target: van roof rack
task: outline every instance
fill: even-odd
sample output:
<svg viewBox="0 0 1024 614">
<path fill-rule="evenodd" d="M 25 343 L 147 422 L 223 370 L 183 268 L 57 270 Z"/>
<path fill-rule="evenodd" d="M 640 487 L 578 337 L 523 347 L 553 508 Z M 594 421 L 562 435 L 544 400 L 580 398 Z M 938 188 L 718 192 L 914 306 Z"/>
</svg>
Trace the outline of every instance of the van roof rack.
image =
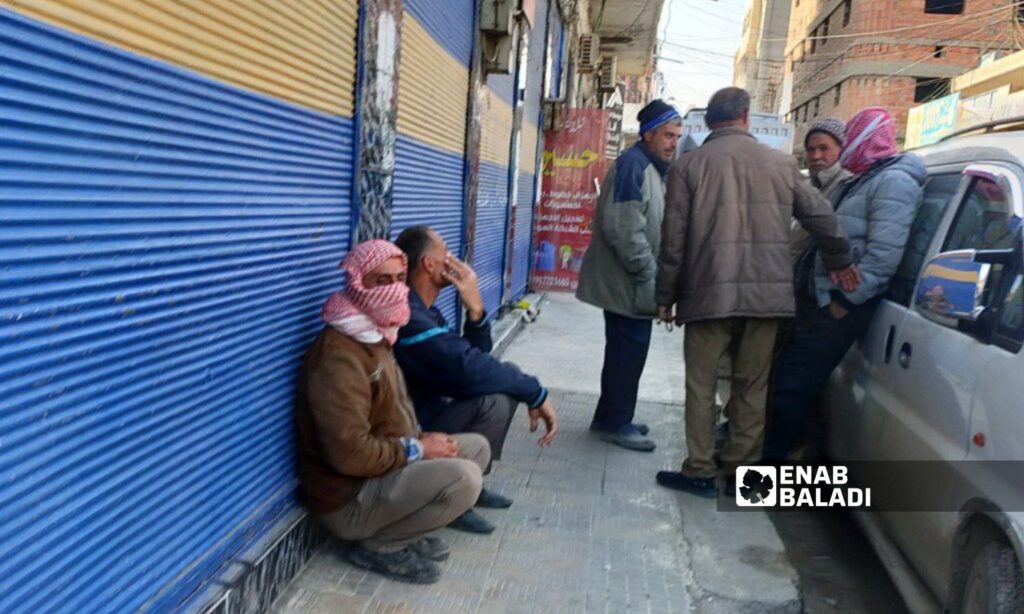
<svg viewBox="0 0 1024 614">
<path fill-rule="evenodd" d="M 941 138 L 939 142 L 943 142 L 950 139 L 967 134 L 979 131 L 986 133 L 991 133 L 997 128 L 1020 123 L 1024 123 L 1024 115 L 1021 115 L 992 121 L 979 124 L 955 131 Z"/>
</svg>

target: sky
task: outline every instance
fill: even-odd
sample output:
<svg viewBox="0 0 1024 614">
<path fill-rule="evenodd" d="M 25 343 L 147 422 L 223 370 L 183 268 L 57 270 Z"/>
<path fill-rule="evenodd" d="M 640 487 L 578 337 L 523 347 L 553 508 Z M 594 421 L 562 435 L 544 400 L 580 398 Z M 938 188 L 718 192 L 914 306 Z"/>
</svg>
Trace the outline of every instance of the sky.
<svg viewBox="0 0 1024 614">
<path fill-rule="evenodd" d="M 692 107 L 704 107 L 712 94 L 719 89 L 733 84 L 733 56 L 739 44 L 748 0 L 665 0 L 659 34 L 662 43 L 658 69 L 664 76 L 666 97 L 674 98 L 674 104 L 683 112 Z"/>
</svg>

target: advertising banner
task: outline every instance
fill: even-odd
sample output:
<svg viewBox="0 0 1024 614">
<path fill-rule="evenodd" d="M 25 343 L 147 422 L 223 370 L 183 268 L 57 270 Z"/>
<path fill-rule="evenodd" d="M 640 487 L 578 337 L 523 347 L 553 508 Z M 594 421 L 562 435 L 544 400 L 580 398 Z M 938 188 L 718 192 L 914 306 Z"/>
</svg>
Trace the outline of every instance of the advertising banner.
<svg viewBox="0 0 1024 614">
<path fill-rule="evenodd" d="M 534 291 L 575 291 L 582 260 L 591 238 L 591 226 L 601 182 L 604 178 L 608 162 L 604 154 L 607 143 L 609 111 L 594 109 L 567 109 L 562 112 L 555 130 L 546 131 L 542 161 L 542 191 L 535 224 L 535 239 L 536 253 L 531 285 Z"/>
<path fill-rule="evenodd" d="M 908 149 L 924 146 L 938 142 L 941 138 L 955 131 L 959 117 L 959 104 L 960 94 L 956 93 L 910 109 L 908 116 L 905 142 L 904 147 Z"/>
</svg>

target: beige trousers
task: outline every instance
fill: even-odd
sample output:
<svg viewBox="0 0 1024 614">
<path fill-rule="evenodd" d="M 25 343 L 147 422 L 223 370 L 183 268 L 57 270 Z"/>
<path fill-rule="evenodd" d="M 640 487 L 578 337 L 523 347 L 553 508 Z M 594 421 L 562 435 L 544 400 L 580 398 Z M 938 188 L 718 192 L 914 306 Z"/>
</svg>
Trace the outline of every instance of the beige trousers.
<svg viewBox="0 0 1024 614">
<path fill-rule="evenodd" d="M 337 511 L 320 517 L 321 522 L 341 539 L 359 542 L 368 549 L 381 552 L 398 551 L 433 531 L 447 525 L 474 505 L 482 488 L 482 472 L 490 460 L 490 450 L 487 440 L 479 434 L 453 434 L 459 445 L 459 458 L 421 460 L 380 477 L 367 480 L 362 486 L 356 498 Z"/>
<path fill-rule="evenodd" d="M 739 465 L 756 464 L 760 459 L 764 440 L 767 394 L 779 319 L 729 318 L 687 323 L 684 346 L 686 377 L 685 423 L 688 457 L 683 463 L 682 474 L 692 478 L 710 478 L 717 474 L 717 466 L 713 458 L 717 421 L 715 400 L 719 363 L 735 341 L 735 351 L 732 357 L 731 394 L 724 411 L 729 418 L 729 439 L 722 452 L 722 463 L 726 472 L 733 473 Z"/>
</svg>

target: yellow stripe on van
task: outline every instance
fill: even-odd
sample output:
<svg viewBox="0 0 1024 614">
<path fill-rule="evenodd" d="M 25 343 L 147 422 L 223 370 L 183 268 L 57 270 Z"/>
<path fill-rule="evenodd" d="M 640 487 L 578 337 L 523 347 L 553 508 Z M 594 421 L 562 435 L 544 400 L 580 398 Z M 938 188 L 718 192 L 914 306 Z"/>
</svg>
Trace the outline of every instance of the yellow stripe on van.
<svg viewBox="0 0 1024 614">
<path fill-rule="evenodd" d="M 407 10 L 403 15 L 398 104 L 398 131 L 433 146 L 462 155 L 465 148 L 469 79 L 469 70 L 439 44 Z"/>
<path fill-rule="evenodd" d="M 279 2 L 271 0 L 0 0 L 1 6 L 131 52 L 184 67 L 220 81 L 334 115 L 352 116 L 354 112 L 358 10 L 358 1 L 298 0 Z"/>
</svg>

